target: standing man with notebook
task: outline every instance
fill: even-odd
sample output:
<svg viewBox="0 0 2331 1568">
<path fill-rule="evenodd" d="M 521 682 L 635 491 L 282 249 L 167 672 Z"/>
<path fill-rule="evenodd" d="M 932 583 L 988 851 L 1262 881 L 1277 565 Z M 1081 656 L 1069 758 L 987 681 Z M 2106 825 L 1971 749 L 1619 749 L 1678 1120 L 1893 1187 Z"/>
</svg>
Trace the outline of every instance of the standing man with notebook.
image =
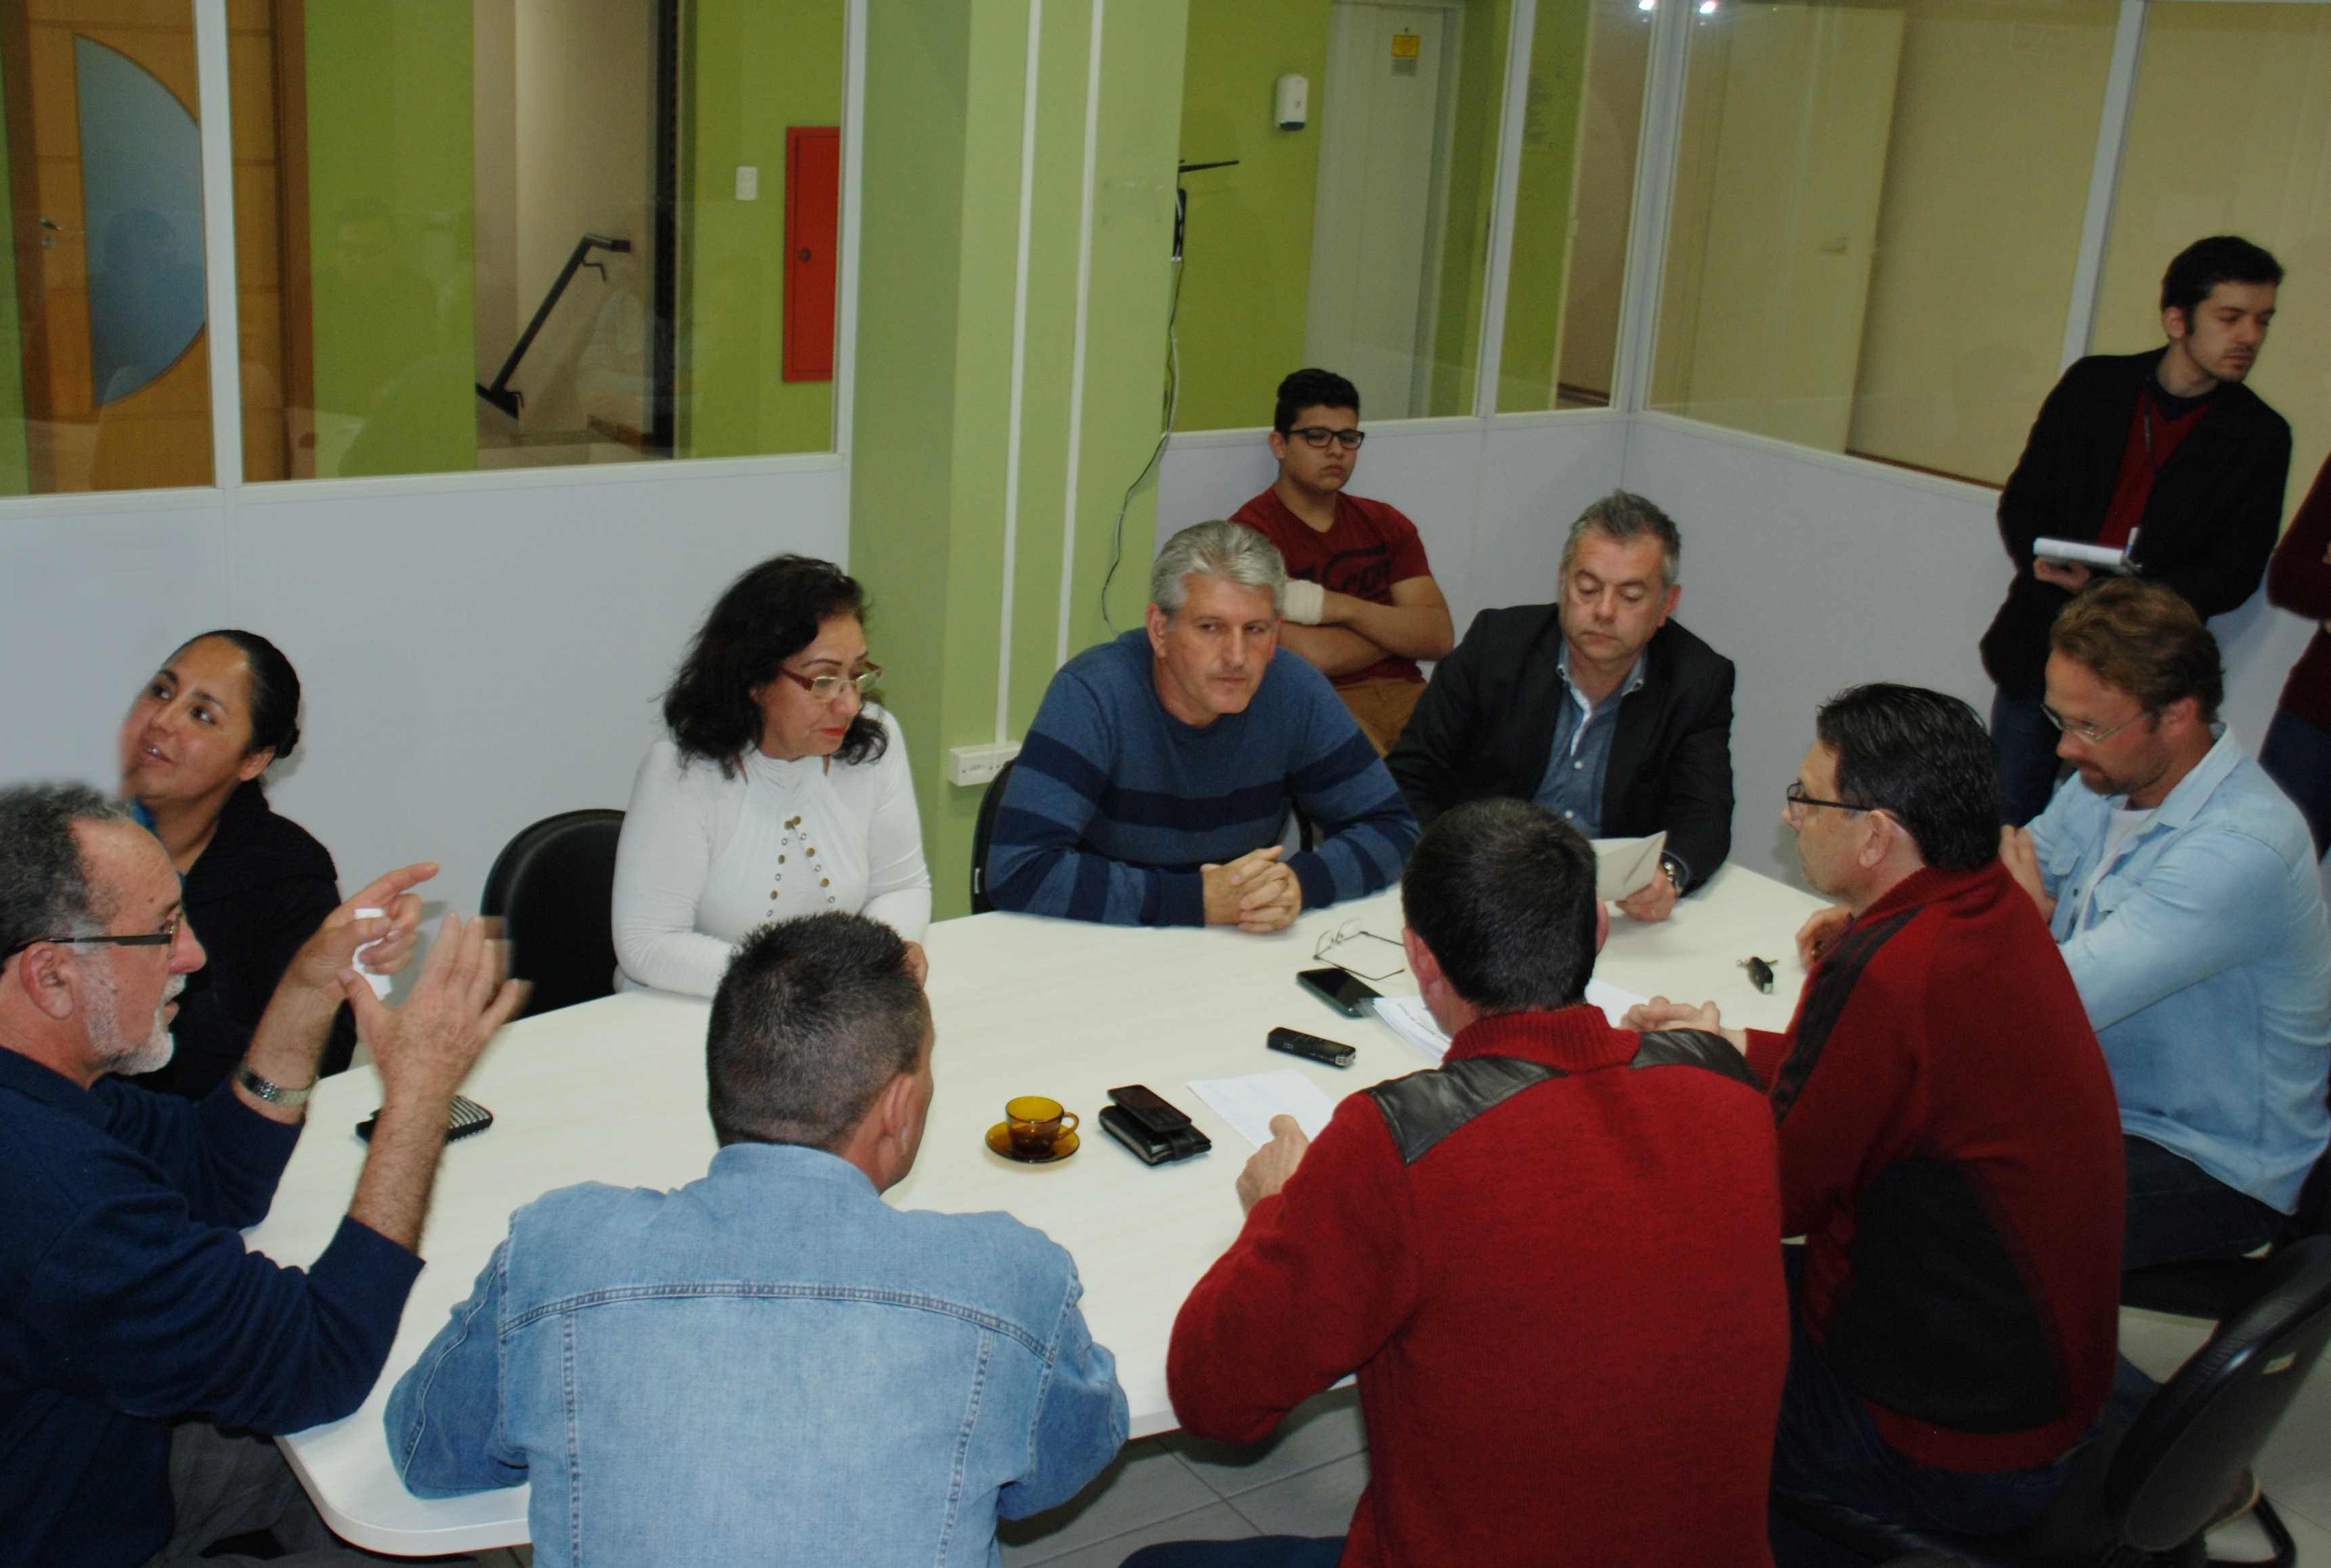
<svg viewBox="0 0 2331 1568">
<path fill-rule="evenodd" d="M 1289 585 L 1280 643 L 1327 675 L 1381 756 L 1397 741 L 1426 685 L 1416 660 L 1441 660 L 1454 647 L 1453 622 L 1430 568 L 1416 527 L 1394 507 L 1344 493 L 1362 443 L 1358 392 L 1347 379 L 1328 371 L 1306 368 L 1288 375 L 1278 388 L 1270 446 L 1280 470 L 1274 486 L 1248 501 L 1232 518 L 1269 537 L 1285 560 Z"/>
<path fill-rule="evenodd" d="M 1998 505 L 1998 527 L 2018 575 L 1980 646 L 1984 666 L 1998 688 L 1992 716 L 2007 822 L 2020 827 L 2045 808 L 2056 777 L 2058 736 L 2041 708 L 2050 623 L 2069 597 L 2084 590 L 2095 575 L 2086 564 L 2036 556 L 2035 542 L 2047 537 L 2126 551 L 2133 571 L 2177 590 L 2204 619 L 2236 609 L 2256 591 L 2279 534 L 2291 439 L 2288 424 L 2245 386 L 2274 314 L 2282 266 L 2265 250 L 2234 236 L 2215 236 L 2193 243 L 2167 267 L 2159 298 L 2166 347 L 2131 356 L 2088 356 L 2069 368 L 2047 399 Z"/>
</svg>

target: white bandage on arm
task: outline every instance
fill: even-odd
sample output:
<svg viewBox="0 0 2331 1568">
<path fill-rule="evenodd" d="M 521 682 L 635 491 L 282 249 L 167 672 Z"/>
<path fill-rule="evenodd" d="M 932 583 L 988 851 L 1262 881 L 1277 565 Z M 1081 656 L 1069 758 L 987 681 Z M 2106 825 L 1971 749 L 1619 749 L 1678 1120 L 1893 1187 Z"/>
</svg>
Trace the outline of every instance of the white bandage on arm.
<svg viewBox="0 0 2331 1568">
<path fill-rule="evenodd" d="M 1285 620 L 1306 625 L 1317 625 L 1320 622 L 1324 610 L 1325 589 L 1318 583 L 1291 579 L 1286 584 L 1282 613 Z"/>
</svg>

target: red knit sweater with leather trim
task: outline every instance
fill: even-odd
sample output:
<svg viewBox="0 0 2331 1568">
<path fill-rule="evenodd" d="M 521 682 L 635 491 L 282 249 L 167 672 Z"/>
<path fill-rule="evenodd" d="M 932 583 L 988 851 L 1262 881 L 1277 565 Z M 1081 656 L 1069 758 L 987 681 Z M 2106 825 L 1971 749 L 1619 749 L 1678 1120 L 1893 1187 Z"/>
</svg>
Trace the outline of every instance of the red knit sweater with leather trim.
<svg viewBox="0 0 2331 1568">
<path fill-rule="evenodd" d="M 1698 1066 L 1629 1067 L 1641 1040 L 1584 1007 L 1485 1019 L 1459 1033 L 1448 1058 L 1521 1057 L 1566 1072 L 1496 1104 L 1405 1164 L 1381 1109 L 1365 1092 L 1346 1098 L 1283 1192 L 1255 1205 L 1238 1240 L 1198 1284 L 1179 1313 L 1168 1358 L 1169 1392 L 1183 1427 L 1208 1439 L 1250 1442 L 1269 1434 L 1293 1406 L 1356 1369 L 1370 1442 L 1371 1480 L 1357 1506 L 1343 1560 L 1347 1568 L 1376 1564 L 1765 1564 L 1768 1469 L 1789 1348 L 1770 1104 L 1746 1084 Z"/>
<path fill-rule="evenodd" d="M 2125 1190 L 2120 1122 L 2109 1074 L 2069 974 L 2032 902 L 1996 860 L 1977 870 L 1922 870 L 1890 890 L 1827 946 L 1809 974 L 1788 1033 L 1749 1031 L 1749 1063 L 1774 1089 L 1786 1231 L 1807 1237 L 1800 1313 L 1830 1364 L 1862 1397 L 1884 1439 L 1912 1459 L 1948 1470 L 1987 1473 L 2049 1464 L 2081 1436 L 2106 1398 L 2115 1370 Z"/>
</svg>

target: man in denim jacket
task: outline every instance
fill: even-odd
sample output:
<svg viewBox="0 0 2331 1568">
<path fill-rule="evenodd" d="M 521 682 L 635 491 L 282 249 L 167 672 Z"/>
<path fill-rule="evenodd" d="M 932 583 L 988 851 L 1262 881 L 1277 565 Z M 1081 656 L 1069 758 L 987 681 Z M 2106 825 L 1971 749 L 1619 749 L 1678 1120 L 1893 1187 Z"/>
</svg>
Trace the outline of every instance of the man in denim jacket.
<svg viewBox="0 0 2331 1568">
<path fill-rule="evenodd" d="M 428 1497 L 531 1482 L 531 1535 L 540 1568 L 755 1563 L 996 1563 L 994 1524 L 1064 1502 L 1112 1459 L 1125 1439 L 1128 1411 L 1109 1351 L 1092 1343 L 1078 1307 L 1081 1286 L 1067 1252 L 1009 1215 L 895 1212 L 878 1197 L 912 1168 L 932 1090 L 930 1012 L 895 932 L 861 916 L 830 913 L 766 928 L 744 943 L 713 999 L 708 1049 L 710 1113 L 722 1146 L 704 1179 L 671 1193 L 585 1184 L 552 1193 L 520 1211 L 471 1294 L 393 1392 L 386 1419 L 391 1450 L 408 1487 Z"/>
<path fill-rule="evenodd" d="M 2241 1254 L 2269 1241 L 2280 1229 L 2331 1135 L 2326 1099 L 2331 945 L 2309 832 L 2298 812 L 2217 720 L 2223 682 L 2217 643 L 2193 610 L 2173 590 L 2136 579 L 2115 579 L 2090 589 L 2058 615 L 2045 678 L 2047 715 L 2062 732 L 2059 753 L 2078 769 L 2028 832 L 2009 831 L 2003 855 L 2049 920 L 2108 1060 L 2121 1109 L 2129 1184 L 2124 1268 Z"/>
</svg>

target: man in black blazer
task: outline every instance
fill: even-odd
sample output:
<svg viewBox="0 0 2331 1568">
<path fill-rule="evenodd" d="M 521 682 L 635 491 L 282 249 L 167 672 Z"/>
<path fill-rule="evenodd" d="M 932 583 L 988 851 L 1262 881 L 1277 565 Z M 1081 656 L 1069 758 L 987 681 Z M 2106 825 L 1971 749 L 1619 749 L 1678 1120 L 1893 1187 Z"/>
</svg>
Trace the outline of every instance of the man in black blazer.
<svg viewBox="0 0 2331 1568">
<path fill-rule="evenodd" d="M 1644 498 L 1618 490 L 1591 505 L 1572 526 L 1563 556 L 1560 603 L 1482 611 L 1455 651 L 1440 663 L 1387 764 L 1422 824 L 1470 800 L 1502 795 L 1541 803 L 1591 838 L 1669 834 L 1660 876 L 1620 907 L 1637 920 L 1666 919 L 1679 895 L 1709 878 L 1728 855 L 1733 795 L 1729 741 L 1733 664 L 1670 618 L 1679 599 L 1679 537 L 1673 521 Z"/>
<path fill-rule="evenodd" d="M 2086 356 L 2066 371 L 2045 402 L 1998 505 L 1998 527 L 2017 575 L 1980 648 L 1984 666 L 1999 689 L 1992 712 L 2006 822 L 2021 827 L 2046 806 L 2056 782 L 2058 733 L 2041 703 L 2051 626 L 2059 611 L 2092 579 L 2088 565 L 2035 556 L 2034 541 L 2046 537 L 2125 549 L 2138 575 L 2174 587 L 2204 619 L 2235 610 L 2257 590 L 2279 535 L 2292 441 L 2288 424 L 2243 384 L 2263 344 L 2283 270 L 2269 252 L 2238 237 L 2220 236 L 2195 242 L 2170 263 L 2160 297 L 2166 347 L 2137 355 Z"/>
</svg>

